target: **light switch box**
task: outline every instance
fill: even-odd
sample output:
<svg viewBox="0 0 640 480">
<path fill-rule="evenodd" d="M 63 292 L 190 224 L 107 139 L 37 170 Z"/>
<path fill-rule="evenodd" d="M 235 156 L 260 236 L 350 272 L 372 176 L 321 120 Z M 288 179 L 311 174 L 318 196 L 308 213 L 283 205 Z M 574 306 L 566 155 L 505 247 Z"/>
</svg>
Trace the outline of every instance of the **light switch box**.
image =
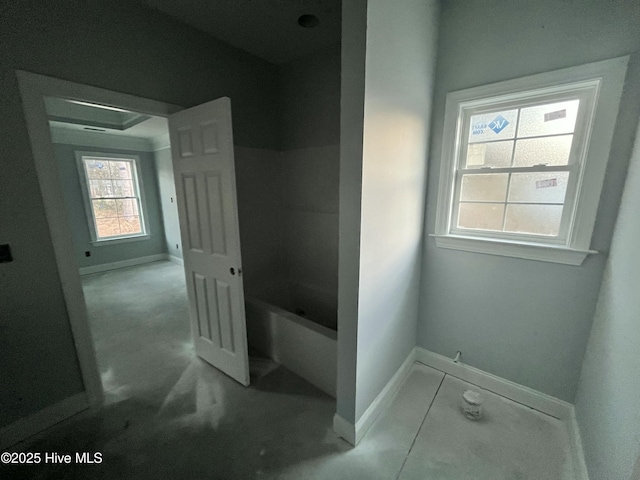
<svg viewBox="0 0 640 480">
<path fill-rule="evenodd" d="M 0 263 L 5 263 L 12 262 L 13 260 L 9 244 L 2 244 L 4 245 L 0 245 Z"/>
</svg>

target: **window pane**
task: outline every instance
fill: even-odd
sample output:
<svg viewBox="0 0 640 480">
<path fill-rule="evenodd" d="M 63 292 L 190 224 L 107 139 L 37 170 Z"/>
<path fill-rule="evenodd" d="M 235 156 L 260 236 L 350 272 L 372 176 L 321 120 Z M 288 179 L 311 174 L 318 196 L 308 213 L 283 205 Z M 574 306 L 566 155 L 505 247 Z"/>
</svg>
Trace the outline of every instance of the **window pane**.
<svg viewBox="0 0 640 480">
<path fill-rule="evenodd" d="M 108 197 L 114 197 L 113 183 L 109 180 L 89 180 L 90 196 L 93 198 Z"/>
<path fill-rule="evenodd" d="M 93 209 L 95 218 L 116 217 L 117 215 L 116 200 L 92 200 Z"/>
<path fill-rule="evenodd" d="M 474 115 L 470 118 L 469 139 L 469 143 L 473 143 L 490 141 L 511 139 L 515 136 L 515 132 L 517 116 L 517 109 L 513 110 L 502 111 L 485 114 Z"/>
<path fill-rule="evenodd" d="M 509 190 L 508 202 L 555 203 L 562 203 L 564 202 L 569 174 L 568 172 L 555 172 L 551 173 L 512 173 Z"/>
<path fill-rule="evenodd" d="M 99 219 L 96 219 L 97 234 L 98 238 L 114 236 L 120 235 L 120 228 L 118 218 L 103 218 Z"/>
<path fill-rule="evenodd" d="M 508 174 L 474 174 L 464 175 L 462 180 L 461 195 L 461 201 L 493 201 L 504 202 L 506 197 L 508 178 Z"/>
<path fill-rule="evenodd" d="M 505 231 L 512 232 L 554 236 L 558 236 L 563 207 L 562 205 L 528 205 L 508 204 L 507 208 L 505 226 Z"/>
<path fill-rule="evenodd" d="M 121 199 L 116 200 L 117 210 L 119 216 L 139 216 L 137 200 L 133 199 Z"/>
<path fill-rule="evenodd" d="M 514 166 L 531 166 L 540 164 L 555 165 L 567 165 L 572 145 L 573 135 L 565 135 L 563 136 L 536 138 L 520 140 L 516 141 L 516 146 L 514 158 Z"/>
<path fill-rule="evenodd" d="M 579 100 L 571 100 L 562 102 L 523 108 L 521 111 L 518 130 L 518 137 L 549 135 L 554 134 L 573 133 L 575 126 L 579 104 Z"/>
<path fill-rule="evenodd" d="M 100 159 L 84 158 L 84 163 L 86 172 L 89 179 L 106 179 L 110 178 L 110 172 L 108 162 Z"/>
<path fill-rule="evenodd" d="M 504 204 L 474 203 L 459 203 L 458 228 L 471 229 L 494 230 L 502 230 L 504 208 Z"/>
<path fill-rule="evenodd" d="M 111 177 L 115 179 L 121 178 L 122 179 L 132 179 L 131 168 L 131 162 L 125 161 L 109 161 L 111 174 Z"/>
<path fill-rule="evenodd" d="M 134 188 L 132 180 L 113 180 L 113 189 L 115 196 L 122 197 L 131 197 L 135 196 Z"/>
<path fill-rule="evenodd" d="M 513 141 L 502 141 L 498 142 L 483 143 L 469 144 L 468 146 L 466 163 L 467 167 L 479 166 L 496 167 L 509 167 L 511 164 L 511 159 L 513 147 Z"/>
<path fill-rule="evenodd" d="M 142 233 L 141 223 L 139 216 L 127 216 L 120 218 L 120 226 L 122 234 L 131 234 Z"/>
</svg>

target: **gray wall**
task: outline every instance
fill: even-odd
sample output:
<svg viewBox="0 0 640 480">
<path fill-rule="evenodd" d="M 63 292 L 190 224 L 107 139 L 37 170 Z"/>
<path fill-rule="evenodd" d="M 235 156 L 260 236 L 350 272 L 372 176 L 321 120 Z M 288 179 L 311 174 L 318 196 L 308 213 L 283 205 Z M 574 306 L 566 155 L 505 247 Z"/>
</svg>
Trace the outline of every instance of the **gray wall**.
<svg viewBox="0 0 640 480">
<path fill-rule="evenodd" d="M 162 215 L 162 220 L 164 228 L 164 239 L 166 251 L 171 255 L 178 258 L 183 258 L 178 215 L 176 200 L 176 193 L 173 170 L 171 152 L 170 148 L 165 148 L 154 152 L 154 156 L 158 182 L 159 198 Z"/>
<path fill-rule="evenodd" d="M 335 329 L 337 314 L 338 266 L 339 135 L 340 116 L 340 51 L 330 50 L 296 61 L 280 67 L 281 89 L 283 108 L 281 170 L 279 187 L 282 208 L 283 248 L 286 253 L 284 267 L 287 279 L 291 307 L 295 310 L 302 310 L 308 318 Z"/>
<path fill-rule="evenodd" d="M 285 254 L 283 244 L 282 209 L 280 196 L 281 174 L 280 152 L 273 150 L 245 148 L 235 146 L 235 162 L 240 235 L 245 295 L 253 296 L 286 309 L 290 308 L 289 299 L 285 277 Z"/>
<path fill-rule="evenodd" d="M 54 152 L 58 166 L 58 171 L 69 218 L 76 256 L 79 267 L 86 267 L 164 253 L 166 252 L 164 232 L 154 157 L 151 152 L 140 152 L 129 150 L 110 149 L 86 146 L 59 144 L 54 144 Z M 75 155 L 75 151 L 80 151 L 96 153 L 115 153 L 136 155 L 140 158 L 138 174 L 145 199 L 146 209 L 146 218 L 149 229 L 150 238 L 144 240 L 94 246 L 91 242 L 91 237 L 83 197 L 78 169 Z M 90 251 L 91 257 L 85 257 L 85 251 Z"/>
<path fill-rule="evenodd" d="M 415 345 L 416 339 L 427 159 L 436 52 L 438 5 L 436 0 L 404 0 L 401 8 L 386 0 L 369 0 L 367 14 L 367 39 L 361 225 L 357 384 L 356 419 L 360 417 L 398 369 Z"/>
<path fill-rule="evenodd" d="M 281 149 L 285 151 L 295 149 L 338 144 L 340 139 L 340 49 L 333 48 L 292 62 L 279 67 L 282 114 Z"/>
<path fill-rule="evenodd" d="M 639 131 L 623 195 L 609 258 L 605 270 L 594 321 L 584 361 L 576 402 L 576 415 L 581 431 L 586 460 L 591 480 L 603 480 L 610 479 L 629 480 L 640 451 L 640 374 L 640 357 L 637 352 L 640 341 L 640 253 L 637 246 L 640 235 L 640 217 L 637 212 L 640 201 L 640 135 Z"/>
<path fill-rule="evenodd" d="M 14 69 L 21 69 L 189 107 L 225 95 L 232 99 L 235 142 L 241 145 L 272 148 L 278 145 L 277 68 L 154 11 L 125 0 L 106 2 L 47 2 L 28 0 L 20 2 L 1 1 L 0 6 L 0 109 L 0 149 L 3 174 L 0 178 L 0 242 L 11 244 L 15 262 L 0 265 L 0 370 L 3 379 L 0 394 L 0 427 L 82 391 L 83 387 L 31 152 Z"/>
<path fill-rule="evenodd" d="M 437 33 L 438 3 L 434 0 L 403 1 L 402 8 L 385 0 L 369 0 L 365 7 L 354 2 L 343 2 L 343 60 L 340 201 L 340 252 L 338 412 L 345 420 L 356 423 L 401 365 L 415 345 L 427 158 Z M 355 392 L 350 384 L 355 377 Z M 351 350 L 358 352 L 355 359 Z"/>
<path fill-rule="evenodd" d="M 367 19 L 367 1 L 343 0 L 342 5 L 341 95 L 340 122 L 340 171 L 339 198 L 338 327 L 337 345 L 338 349 L 337 384 L 336 406 L 337 414 L 352 424 L 356 424 L 356 380 L 358 325 L 358 302 L 360 247 L 360 225 L 361 203 L 365 71 Z"/>
<path fill-rule="evenodd" d="M 580 267 L 463 252 L 436 248 L 433 238 L 425 238 L 418 345 L 451 358 L 460 349 L 465 363 L 573 403 L 592 319 L 638 117 L 640 87 L 638 59 L 632 57 L 615 134 L 591 247 L 604 253 L 589 258 Z M 506 2 L 499 0 L 480 0 L 471 2 L 444 1 L 441 17 L 427 201 L 426 234 L 434 232 L 435 214 L 440 161 L 445 99 L 448 92 L 628 54 L 640 48 L 640 3 L 622 0 L 613 4 L 591 0 L 577 3 L 554 0 L 522 2 Z"/>
</svg>

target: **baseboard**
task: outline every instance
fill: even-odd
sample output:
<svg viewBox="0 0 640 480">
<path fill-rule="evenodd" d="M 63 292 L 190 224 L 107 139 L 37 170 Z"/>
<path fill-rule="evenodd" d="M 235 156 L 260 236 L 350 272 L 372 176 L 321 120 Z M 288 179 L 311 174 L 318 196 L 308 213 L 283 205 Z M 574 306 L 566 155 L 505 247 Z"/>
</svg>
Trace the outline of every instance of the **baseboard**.
<svg viewBox="0 0 640 480">
<path fill-rule="evenodd" d="M 171 255 L 172 254 L 168 254 L 168 258 L 167 259 L 173 263 L 177 264 L 178 265 L 183 266 L 184 264 L 183 258 Z"/>
<path fill-rule="evenodd" d="M 416 346 L 416 361 L 477 386 L 566 422 L 570 420 L 573 409 L 571 404 L 551 396 L 491 374 L 462 363 L 456 363 L 451 359 Z"/>
<path fill-rule="evenodd" d="M 350 444 L 354 446 L 356 445 L 356 440 L 355 425 L 345 419 L 336 413 L 333 420 L 333 426 L 334 430 L 337 435 L 345 440 Z"/>
<path fill-rule="evenodd" d="M 87 267 L 83 267 L 79 269 L 81 275 L 86 275 L 133 266 L 164 260 L 170 260 L 170 255 L 163 253 L 120 261 Z"/>
<path fill-rule="evenodd" d="M 51 406 L 45 408 L 29 416 L 22 418 L 7 426 L 0 429 L 0 450 L 3 450 L 24 440 L 78 413 L 89 408 L 89 403 L 85 393 L 79 393 Z"/>
<path fill-rule="evenodd" d="M 589 480 L 588 472 L 585 461 L 584 452 L 579 425 L 575 415 L 575 409 L 572 407 L 570 416 L 567 422 L 566 422 L 570 438 L 572 462 L 574 470 L 574 476 L 576 480 Z"/>
<path fill-rule="evenodd" d="M 387 407 L 408 376 L 415 361 L 415 349 L 412 349 L 410 353 L 396 372 L 360 418 L 356 422 L 355 426 L 337 414 L 334 417 L 334 429 L 337 434 L 354 446 L 358 444 L 375 421 Z"/>
</svg>

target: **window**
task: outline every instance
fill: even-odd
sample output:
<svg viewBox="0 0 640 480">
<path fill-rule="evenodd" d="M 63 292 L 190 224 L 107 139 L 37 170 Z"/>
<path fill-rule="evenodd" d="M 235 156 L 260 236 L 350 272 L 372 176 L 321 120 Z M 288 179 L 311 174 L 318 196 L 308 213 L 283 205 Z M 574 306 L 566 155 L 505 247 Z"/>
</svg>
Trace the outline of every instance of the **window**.
<svg viewBox="0 0 640 480">
<path fill-rule="evenodd" d="M 137 169 L 138 157 L 104 154 L 77 153 L 78 163 L 89 224 L 94 243 L 117 240 L 130 239 L 148 238 L 143 213 L 144 208 Z"/>
<path fill-rule="evenodd" d="M 451 93 L 447 96 L 435 238 L 439 247 L 580 265 L 588 253 L 597 253 L 589 249 L 626 67 L 627 57 Z"/>
</svg>

